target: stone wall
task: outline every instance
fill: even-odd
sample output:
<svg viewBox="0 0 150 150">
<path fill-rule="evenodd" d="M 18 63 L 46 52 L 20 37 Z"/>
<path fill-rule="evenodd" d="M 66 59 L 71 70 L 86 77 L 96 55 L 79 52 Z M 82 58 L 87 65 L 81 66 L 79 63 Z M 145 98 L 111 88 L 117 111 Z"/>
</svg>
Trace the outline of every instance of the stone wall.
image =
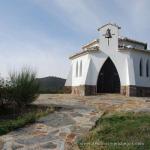
<svg viewBox="0 0 150 150">
<path fill-rule="evenodd" d="M 82 85 L 78 86 L 73 86 L 72 89 L 72 94 L 75 95 L 83 96 L 94 95 L 96 94 L 96 86 L 90 85 Z"/>
<path fill-rule="evenodd" d="M 69 94 L 71 94 L 72 90 L 72 87 L 70 86 L 65 86 L 64 89 L 64 93 Z"/>
<path fill-rule="evenodd" d="M 150 87 L 141 87 L 133 85 L 128 85 L 130 86 L 121 86 L 120 92 L 122 95 L 129 96 L 147 97 L 149 97 L 150 95 Z M 79 86 L 67 87 L 69 92 L 67 93 L 70 93 L 74 95 L 82 96 L 95 95 L 97 94 L 96 87 L 97 86 L 91 85 L 81 85 Z"/>
<path fill-rule="evenodd" d="M 149 97 L 150 95 L 150 87 L 141 87 L 133 85 L 128 85 L 130 86 L 121 86 L 121 94 L 123 95 L 130 96 L 134 96 Z"/>
</svg>

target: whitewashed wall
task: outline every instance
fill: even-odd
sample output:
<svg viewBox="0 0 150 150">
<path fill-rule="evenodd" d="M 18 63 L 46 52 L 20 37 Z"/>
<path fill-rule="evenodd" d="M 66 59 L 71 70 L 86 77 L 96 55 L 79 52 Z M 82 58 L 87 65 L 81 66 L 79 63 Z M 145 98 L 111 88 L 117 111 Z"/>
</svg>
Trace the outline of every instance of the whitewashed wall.
<svg viewBox="0 0 150 150">
<path fill-rule="evenodd" d="M 83 55 L 72 60 L 72 71 L 69 76 L 72 79 L 72 83 L 71 81 L 67 82 L 67 85 L 75 86 L 84 85 L 96 85 L 97 83 L 97 79 L 100 71 L 104 63 L 109 56 L 112 61 L 113 61 L 114 65 L 115 65 L 119 75 L 121 84 L 122 86 L 129 85 L 133 85 L 150 87 L 150 78 L 146 77 L 146 60 L 150 58 L 150 53 L 146 53 L 137 51 L 130 50 L 119 51 L 118 48 L 118 43 L 119 31 L 118 27 L 110 25 L 107 25 L 100 29 L 100 34 L 99 38 L 100 42 L 99 48 L 100 46 L 100 51 L 93 53 Z M 76 62 L 78 61 L 79 65 L 81 60 L 82 62 L 82 76 L 80 76 L 76 77 Z M 104 34 L 107 32 L 105 31 L 109 28 L 110 29 L 112 34 L 113 34 L 108 47 L 108 41 L 105 37 Z M 139 64 L 140 58 L 143 58 L 143 77 L 139 77 Z M 150 65 L 150 59 L 149 61 L 149 67 Z M 78 69 L 80 70 L 80 64 Z"/>
<path fill-rule="evenodd" d="M 130 66 L 133 71 L 134 69 L 135 79 L 135 83 L 132 84 L 139 86 L 150 87 L 150 75 L 148 78 L 146 75 L 146 61 L 149 60 L 149 76 L 150 74 L 150 53 L 148 53 L 137 51 L 130 51 L 133 62 L 132 66 L 131 64 Z M 141 76 L 139 75 L 140 69 L 139 71 L 140 66 L 139 68 L 140 60 L 142 57 L 142 63 L 143 61 L 142 65 L 143 75 Z"/>
<path fill-rule="evenodd" d="M 72 86 L 75 86 L 84 85 L 85 83 L 86 78 L 88 69 L 89 68 L 90 60 L 91 60 L 88 54 L 84 55 L 72 60 L 72 65 L 73 69 L 72 76 Z M 80 61 L 82 61 L 82 76 L 79 75 L 80 73 Z M 78 61 L 78 74 L 79 72 L 78 77 L 76 75 L 76 65 Z"/>
<path fill-rule="evenodd" d="M 128 61 L 126 60 L 130 59 L 127 57 L 129 57 L 128 52 L 123 52 L 123 53 L 119 51 L 118 50 L 118 43 L 119 31 L 118 27 L 110 25 L 104 27 L 99 31 L 100 33 L 100 50 L 108 56 L 110 57 L 116 67 L 117 70 L 120 78 L 121 85 L 126 85 L 130 84 L 127 82 L 129 82 L 127 73 L 128 71 L 128 64 L 127 66 Z M 111 29 L 111 34 L 113 34 L 112 37 L 109 42 L 109 46 L 108 43 L 108 39 L 106 39 L 104 35 L 109 27 L 110 31 Z"/>
</svg>

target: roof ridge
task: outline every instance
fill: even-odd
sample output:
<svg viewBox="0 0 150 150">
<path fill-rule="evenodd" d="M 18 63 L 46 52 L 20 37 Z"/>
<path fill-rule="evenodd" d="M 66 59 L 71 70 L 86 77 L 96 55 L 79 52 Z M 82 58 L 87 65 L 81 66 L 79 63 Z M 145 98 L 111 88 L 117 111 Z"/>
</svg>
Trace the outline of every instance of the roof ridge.
<svg viewBox="0 0 150 150">
<path fill-rule="evenodd" d="M 121 36 L 121 37 L 118 38 L 121 40 L 125 40 L 137 43 L 145 45 L 147 45 L 147 43 L 137 40 L 130 38 Z"/>
<path fill-rule="evenodd" d="M 108 25 L 111 25 L 117 27 L 119 29 L 121 29 L 121 27 L 115 23 L 114 23 L 108 22 L 110 23 L 105 24 L 102 26 L 98 28 L 98 31 L 102 28 Z"/>
</svg>

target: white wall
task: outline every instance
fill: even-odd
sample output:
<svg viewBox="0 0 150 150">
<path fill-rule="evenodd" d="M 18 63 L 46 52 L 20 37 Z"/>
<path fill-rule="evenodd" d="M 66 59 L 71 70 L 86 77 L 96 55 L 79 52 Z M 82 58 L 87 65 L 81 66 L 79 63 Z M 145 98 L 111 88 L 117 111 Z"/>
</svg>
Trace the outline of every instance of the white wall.
<svg viewBox="0 0 150 150">
<path fill-rule="evenodd" d="M 101 51 L 99 51 L 99 52 L 91 54 L 90 53 L 91 62 L 90 60 L 90 65 L 88 69 L 88 73 L 86 79 L 86 85 L 95 85 L 97 84 L 97 80 L 100 70 L 102 66 L 106 60 L 108 56 L 104 53 Z"/>
<path fill-rule="evenodd" d="M 119 31 L 118 27 L 110 25 L 106 26 L 102 28 L 101 27 L 100 34 L 100 50 L 108 56 L 110 57 L 116 67 L 117 70 L 120 78 L 121 85 L 125 85 L 130 84 L 127 82 L 129 82 L 127 74 L 128 70 L 127 61 L 129 56 L 127 50 L 126 52 L 122 52 L 118 51 L 118 43 Z M 111 34 L 114 34 L 110 40 L 109 45 L 108 44 L 108 39 L 104 36 L 108 28 L 111 30 Z"/>
<path fill-rule="evenodd" d="M 72 86 L 72 75 L 73 69 L 72 65 L 71 65 L 67 78 L 66 83 L 65 81 L 65 86 Z"/>
<path fill-rule="evenodd" d="M 96 53 L 92 53 L 81 56 L 72 60 L 73 71 L 72 74 L 72 86 L 87 85 L 96 85 L 97 83 L 97 79 L 101 68 L 104 63 L 109 56 L 115 65 L 119 75 L 120 79 L 121 85 L 125 85 L 130 84 L 127 82 L 129 82 L 127 74 L 128 69 L 127 64 L 127 60 L 129 56 L 128 57 L 128 52 L 124 53 L 119 52 L 118 49 L 118 38 L 119 32 L 117 27 L 110 25 L 108 25 L 100 30 L 101 35 L 99 39 L 100 39 L 100 51 Z M 81 77 L 76 77 L 76 64 L 77 60 L 79 63 L 81 59 L 82 60 L 83 66 L 83 73 Z M 112 34 L 114 34 L 110 40 L 109 46 L 108 47 L 108 42 L 106 38 L 103 36 L 108 28 L 111 29 Z"/>
<path fill-rule="evenodd" d="M 119 51 L 118 48 L 118 44 L 119 30 L 116 26 L 108 25 L 100 29 L 100 38 L 99 36 L 100 43 L 99 48 L 100 46 L 100 51 L 83 55 L 74 59 L 72 59 L 72 78 L 71 76 L 72 81 L 73 82 L 69 81 L 70 85 L 74 86 L 85 85 L 96 85 L 97 83 L 97 79 L 100 71 L 104 63 L 109 56 L 110 58 L 114 64 L 118 72 L 120 79 L 121 84 L 122 86 L 131 85 L 143 86 L 150 87 L 150 77 L 146 78 L 146 60 L 149 59 L 149 67 L 150 65 L 150 54 L 133 50 L 129 50 Z M 82 76 L 80 76 L 76 77 L 76 64 L 77 60 L 80 65 L 80 61 L 82 61 Z M 139 64 L 140 58 L 143 58 L 143 77 L 139 77 Z M 109 45 L 108 44 L 108 39 L 103 35 L 107 32 L 105 31 L 109 28 L 110 29 L 112 34 L 114 34 L 110 40 Z M 79 64 L 78 67 L 79 71 L 80 70 L 80 66 Z M 150 72 L 150 67 L 149 70 Z"/>
<path fill-rule="evenodd" d="M 148 78 L 146 75 L 146 61 L 149 60 L 149 76 L 150 74 L 150 53 L 146 53 L 138 51 L 131 51 L 130 54 L 131 52 L 131 56 L 133 60 L 133 65 L 131 66 L 134 71 L 135 77 L 135 84 L 133 85 L 148 87 L 150 87 L 150 75 Z M 141 77 L 139 73 L 141 71 L 139 70 L 140 66 L 139 68 L 140 60 L 142 57 L 143 66 L 142 64 L 143 68 L 142 66 L 143 70 L 142 68 L 143 72 L 143 74 Z"/>
<path fill-rule="evenodd" d="M 87 55 L 84 55 L 72 60 L 73 71 L 72 74 L 72 86 L 86 85 L 85 84 L 85 82 L 87 74 L 88 69 L 90 64 L 90 60 L 91 60 L 89 56 L 89 54 L 85 54 Z M 80 61 L 82 61 L 82 76 L 79 75 L 80 73 Z M 76 75 L 76 64 L 78 62 L 78 78 Z"/>
</svg>

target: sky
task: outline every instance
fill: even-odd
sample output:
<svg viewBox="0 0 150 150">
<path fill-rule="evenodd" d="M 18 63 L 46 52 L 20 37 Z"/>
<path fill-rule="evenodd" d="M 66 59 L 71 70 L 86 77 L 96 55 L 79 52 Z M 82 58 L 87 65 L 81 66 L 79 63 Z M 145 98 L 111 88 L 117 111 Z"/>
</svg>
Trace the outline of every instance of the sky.
<svg viewBox="0 0 150 150">
<path fill-rule="evenodd" d="M 121 35 L 148 43 L 150 45 L 150 1 L 148 0 L 0 0 L 0 77 L 7 77 L 10 72 L 19 70 L 23 67 L 29 67 L 37 71 L 37 77 L 56 76 L 66 78 L 70 68 L 70 60 L 67 58 L 74 53 L 80 50 L 81 46 L 98 37 L 99 35 L 97 28 L 109 22 L 115 23 L 122 27 L 121 31 Z"/>
</svg>

